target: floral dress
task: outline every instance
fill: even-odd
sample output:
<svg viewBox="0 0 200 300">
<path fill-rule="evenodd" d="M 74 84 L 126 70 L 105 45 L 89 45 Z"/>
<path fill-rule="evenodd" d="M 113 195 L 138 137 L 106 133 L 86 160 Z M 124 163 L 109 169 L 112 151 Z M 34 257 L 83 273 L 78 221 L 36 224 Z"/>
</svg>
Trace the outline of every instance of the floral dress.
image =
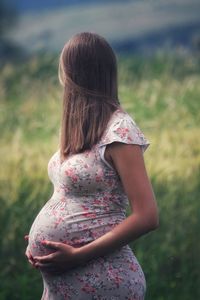
<svg viewBox="0 0 200 300">
<path fill-rule="evenodd" d="M 112 114 L 101 140 L 89 150 L 71 156 L 61 163 L 60 158 L 60 150 L 53 154 L 48 163 L 48 175 L 54 186 L 54 191 L 51 197 L 42 208 L 36 217 L 29 231 L 29 242 L 28 246 L 33 256 L 38 255 L 45 255 L 53 251 L 40 244 L 43 239 L 69 244 L 75 247 L 79 247 L 96 239 L 111 230 L 126 218 L 126 212 L 129 202 L 117 172 L 104 158 L 104 153 L 106 145 L 116 141 L 128 144 L 139 144 L 143 152 L 149 147 L 149 142 L 129 114 L 122 109 L 118 109 Z M 67 271 L 60 275 L 54 275 L 40 270 L 42 276 L 44 289 L 41 300 L 144 300 L 146 289 L 146 281 L 142 268 L 129 245 L 125 245 L 108 254 L 92 259 L 86 264 Z"/>
</svg>

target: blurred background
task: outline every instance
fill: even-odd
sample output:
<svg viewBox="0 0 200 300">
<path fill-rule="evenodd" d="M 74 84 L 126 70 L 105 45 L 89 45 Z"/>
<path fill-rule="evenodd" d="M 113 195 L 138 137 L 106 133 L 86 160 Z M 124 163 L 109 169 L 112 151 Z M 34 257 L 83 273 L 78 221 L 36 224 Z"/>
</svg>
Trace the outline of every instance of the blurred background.
<svg viewBox="0 0 200 300">
<path fill-rule="evenodd" d="M 119 68 L 119 95 L 122 105 L 135 120 L 151 143 L 144 156 L 148 173 L 152 183 L 159 207 L 160 219 L 160 227 L 130 244 L 144 271 L 147 282 L 147 300 L 181 300 L 200 299 L 200 245 L 199 241 L 200 181 L 200 134 L 199 130 L 200 110 L 200 0 L 194 0 L 125 0 L 121 1 L 69 0 L 29 0 L 0 0 L 0 6 L 0 155 L 0 201 L 1 205 L 0 216 L 0 233 L 1 237 L 0 258 L 0 300 L 33 300 L 40 299 L 43 288 L 40 273 L 31 267 L 24 255 L 27 243 L 24 238 L 39 211 L 53 193 L 53 187 L 48 177 L 47 166 L 50 157 L 57 150 L 62 103 L 62 89 L 58 81 L 58 57 L 65 43 L 73 34 L 84 31 L 95 32 L 105 37 L 116 52 Z"/>
</svg>

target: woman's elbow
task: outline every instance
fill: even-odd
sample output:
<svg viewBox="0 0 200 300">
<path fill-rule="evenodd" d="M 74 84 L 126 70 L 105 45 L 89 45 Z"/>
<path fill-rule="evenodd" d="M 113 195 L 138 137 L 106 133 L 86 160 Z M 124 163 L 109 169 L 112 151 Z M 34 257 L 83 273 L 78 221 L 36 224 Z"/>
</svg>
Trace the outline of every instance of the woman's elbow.
<svg viewBox="0 0 200 300">
<path fill-rule="evenodd" d="M 145 219 L 146 219 L 146 226 L 148 231 L 154 230 L 158 228 L 159 226 L 159 215 L 157 211 L 155 211 L 150 214 L 148 213 Z"/>
<path fill-rule="evenodd" d="M 157 229 L 159 226 L 159 219 L 157 216 L 152 222 L 152 228 L 151 226 L 152 230 L 153 230 Z"/>
<path fill-rule="evenodd" d="M 158 228 L 159 226 L 159 216 L 157 212 L 155 215 L 154 213 L 153 217 L 152 215 L 149 221 L 149 228 L 150 230 L 154 230 Z"/>
</svg>

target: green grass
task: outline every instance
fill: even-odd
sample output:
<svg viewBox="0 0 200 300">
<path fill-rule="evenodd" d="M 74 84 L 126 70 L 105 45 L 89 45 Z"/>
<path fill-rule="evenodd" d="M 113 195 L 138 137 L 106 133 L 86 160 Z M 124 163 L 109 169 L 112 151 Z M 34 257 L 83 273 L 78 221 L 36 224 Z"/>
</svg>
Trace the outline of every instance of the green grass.
<svg viewBox="0 0 200 300">
<path fill-rule="evenodd" d="M 152 144 L 145 153 L 146 166 L 153 185 L 158 204 L 160 216 L 160 227 L 155 231 L 150 233 L 131 243 L 132 248 L 141 264 L 145 273 L 147 281 L 147 300 L 187 300 L 200 298 L 198 287 L 200 283 L 199 268 L 199 259 L 200 247 L 198 241 L 200 204 L 199 200 L 200 184 L 200 146 L 199 131 L 200 91 L 200 65 L 198 57 L 182 57 L 174 55 L 158 55 L 148 59 L 137 57 L 119 57 L 119 94 L 122 105 L 133 117 Z M 44 56 L 32 58 L 29 62 L 18 65 L 7 64 L 0 70 L 0 108 L 1 116 L 0 120 L 1 140 L 0 155 L 1 159 L 0 178 L 0 232 L 1 236 L 0 259 L 0 300 L 14 299 L 29 300 L 41 299 L 42 285 L 40 274 L 29 266 L 24 255 L 26 243 L 22 238 L 28 231 L 37 213 L 52 194 L 53 188 L 47 174 L 47 165 L 48 161 L 57 148 L 62 104 L 62 91 L 57 78 L 57 57 Z"/>
</svg>

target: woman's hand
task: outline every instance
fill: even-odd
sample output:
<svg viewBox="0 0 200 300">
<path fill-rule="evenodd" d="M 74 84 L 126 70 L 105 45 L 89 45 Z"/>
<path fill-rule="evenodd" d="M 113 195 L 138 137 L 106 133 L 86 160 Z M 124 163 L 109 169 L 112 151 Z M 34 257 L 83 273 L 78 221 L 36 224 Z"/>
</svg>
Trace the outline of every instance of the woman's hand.
<svg viewBox="0 0 200 300">
<path fill-rule="evenodd" d="M 29 249 L 29 244 L 26 249 L 25 254 L 28 259 L 29 262 L 34 268 L 38 268 L 35 266 L 35 262 L 31 253 Z M 27 235 L 25 235 L 24 238 L 26 240 L 28 240 L 29 236 Z"/>
<path fill-rule="evenodd" d="M 37 268 L 35 265 L 35 260 L 34 260 L 32 255 L 29 249 L 29 246 L 27 246 L 25 253 L 26 257 L 27 257 L 30 264 L 35 268 Z"/>
<path fill-rule="evenodd" d="M 56 251 L 52 253 L 44 256 L 34 256 L 35 266 L 40 268 L 42 271 L 58 275 L 63 273 L 73 268 L 80 266 L 83 262 L 80 258 L 79 252 L 78 248 L 73 247 L 69 245 L 60 242 L 46 241 L 42 241 L 41 244 Z"/>
</svg>

